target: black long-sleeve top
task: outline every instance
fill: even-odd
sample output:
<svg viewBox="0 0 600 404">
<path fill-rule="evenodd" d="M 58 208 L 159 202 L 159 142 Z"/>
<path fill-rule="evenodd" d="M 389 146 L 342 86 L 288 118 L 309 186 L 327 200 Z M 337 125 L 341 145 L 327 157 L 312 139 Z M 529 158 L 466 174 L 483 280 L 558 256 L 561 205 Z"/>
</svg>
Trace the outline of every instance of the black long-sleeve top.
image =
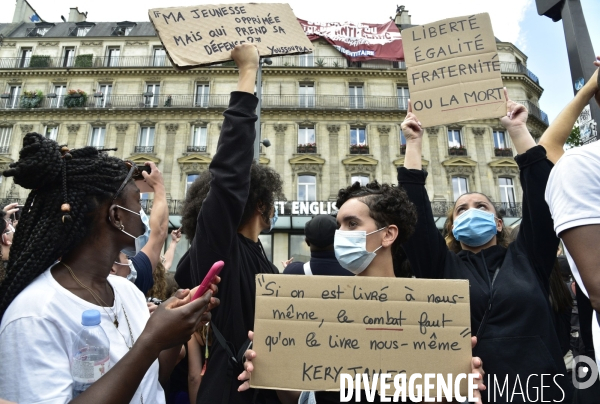
<svg viewBox="0 0 600 404">
<path fill-rule="evenodd" d="M 257 118 L 254 113 L 258 100 L 255 96 L 244 92 L 232 92 L 229 107 L 224 113 L 224 119 L 216 153 L 209 167 L 212 176 L 209 193 L 203 203 L 198 218 L 195 236 L 188 251 L 177 267 L 176 279 L 191 279 L 194 285 L 199 285 L 215 261 L 223 260 L 225 265 L 220 274 L 221 278 L 218 295 L 221 304 L 212 311 L 212 320 L 227 341 L 233 344 L 232 350 L 235 355 L 247 339 L 248 331 L 254 329 L 255 301 L 255 275 L 259 273 L 277 273 L 277 269 L 267 260 L 261 245 L 241 235 L 238 231 L 249 193 L 250 183 L 250 169 L 253 158 L 253 145 L 255 137 L 254 125 Z M 254 389 L 242 393 L 236 392 L 240 383 L 237 379 L 237 374 L 233 375 L 233 380 L 227 376 L 227 354 L 215 338 L 209 356 L 207 368 L 197 398 L 197 404 L 222 404 L 224 390 L 230 389 L 228 403 L 252 403 L 254 395 Z M 278 403 L 274 391 L 263 391 L 257 402 Z"/>
<path fill-rule="evenodd" d="M 511 392 L 518 375 L 524 391 L 528 376 L 532 374 L 567 374 L 553 323 L 552 312 L 549 300 L 549 280 L 559 242 L 555 235 L 552 218 L 544 197 L 546 183 L 553 165 L 546 157 L 545 149 L 541 146 L 536 146 L 515 158 L 520 168 L 520 178 L 523 190 L 523 204 L 522 221 L 517 239 L 506 248 L 498 245 L 487 248 L 476 254 L 465 250 L 455 253 L 449 250 L 444 239 L 435 225 L 430 202 L 425 187 L 427 172 L 398 167 L 398 180 L 416 207 L 418 216 L 415 232 L 403 246 L 414 273 L 419 278 L 448 279 L 468 279 L 470 283 L 471 327 L 472 336 L 479 333 L 474 355 L 481 357 L 487 374 L 503 382 L 507 374 Z M 544 389 L 544 400 L 560 400 L 563 396 L 550 377 L 545 377 L 544 385 L 553 387 Z M 537 382 L 530 382 L 530 399 L 535 397 L 533 387 L 540 387 L 539 377 Z M 484 315 L 491 302 L 486 325 L 479 330 Z M 564 387 L 566 377 L 556 377 L 557 383 Z M 515 395 L 512 402 L 528 402 L 520 400 L 523 396 Z M 497 394 L 495 402 L 507 402 L 506 395 L 500 400 Z M 492 280 L 497 269 L 497 274 L 492 286 Z"/>
</svg>

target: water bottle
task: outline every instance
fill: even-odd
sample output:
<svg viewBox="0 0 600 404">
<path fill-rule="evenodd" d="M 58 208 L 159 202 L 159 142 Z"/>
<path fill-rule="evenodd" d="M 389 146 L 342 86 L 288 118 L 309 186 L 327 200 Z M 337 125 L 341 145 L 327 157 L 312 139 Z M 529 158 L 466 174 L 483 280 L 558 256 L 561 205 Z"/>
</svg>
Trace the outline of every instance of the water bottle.
<svg viewBox="0 0 600 404">
<path fill-rule="evenodd" d="M 72 351 L 71 372 L 73 379 L 73 399 L 88 388 L 104 374 L 108 371 L 110 366 L 109 355 L 109 351 L 110 345 L 108 337 L 100 325 L 101 318 L 99 310 L 85 310 L 82 315 L 82 322 L 83 328 L 77 335 L 73 344 Z"/>
</svg>

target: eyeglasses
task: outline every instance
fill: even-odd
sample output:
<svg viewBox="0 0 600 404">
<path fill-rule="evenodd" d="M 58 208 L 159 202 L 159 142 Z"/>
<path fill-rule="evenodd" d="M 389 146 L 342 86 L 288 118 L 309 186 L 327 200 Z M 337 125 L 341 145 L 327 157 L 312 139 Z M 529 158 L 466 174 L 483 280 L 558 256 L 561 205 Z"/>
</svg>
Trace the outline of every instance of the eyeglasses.
<svg viewBox="0 0 600 404">
<path fill-rule="evenodd" d="M 113 201 L 117 198 L 126 186 L 131 178 L 136 178 L 142 176 L 141 171 L 134 162 L 127 160 L 126 159 L 125 163 L 130 169 L 128 173 L 123 182 L 113 197 Z"/>
</svg>

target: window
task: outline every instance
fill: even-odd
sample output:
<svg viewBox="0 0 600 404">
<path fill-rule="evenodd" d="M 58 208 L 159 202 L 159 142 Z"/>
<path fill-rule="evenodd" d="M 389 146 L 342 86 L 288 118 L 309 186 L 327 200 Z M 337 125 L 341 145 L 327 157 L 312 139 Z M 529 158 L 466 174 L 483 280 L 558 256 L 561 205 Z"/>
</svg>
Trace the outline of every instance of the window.
<svg viewBox="0 0 600 404">
<path fill-rule="evenodd" d="M 118 47 L 109 47 L 107 50 L 106 66 L 109 67 L 115 67 L 119 66 L 120 52 L 120 48 Z"/>
<path fill-rule="evenodd" d="M 461 177 L 452 177 L 452 185 L 453 189 L 454 201 L 455 201 L 463 194 L 468 192 L 468 183 L 467 178 Z"/>
<path fill-rule="evenodd" d="M 209 93 L 210 91 L 209 84 L 197 84 L 196 89 L 196 97 L 195 106 L 200 107 L 208 107 L 209 103 Z"/>
<path fill-rule="evenodd" d="M 350 85 L 349 88 L 350 108 L 364 108 L 364 93 L 362 85 Z"/>
<path fill-rule="evenodd" d="M 289 239 L 289 257 L 294 257 L 294 262 L 308 262 L 311 258 L 310 249 L 305 241 L 305 235 L 301 234 L 290 234 Z"/>
<path fill-rule="evenodd" d="M 42 37 L 47 33 L 50 28 L 48 27 L 34 27 L 36 28 L 32 28 L 28 29 L 27 34 L 28 37 Z"/>
<path fill-rule="evenodd" d="M 273 235 L 271 234 L 260 234 L 258 238 L 263 246 L 264 252 L 269 262 L 272 262 L 273 258 L 273 254 L 272 243 Z"/>
<path fill-rule="evenodd" d="M 135 152 L 140 153 L 154 153 L 154 143 L 155 127 L 151 126 L 141 127 L 140 133 L 137 146 L 135 148 Z"/>
<path fill-rule="evenodd" d="M 89 146 L 97 147 L 98 148 L 102 148 L 104 147 L 105 135 L 105 127 L 93 127 L 90 139 Z"/>
<path fill-rule="evenodd" d="M 298 143 L 299 147 L 301 145 L 314 144 L 316 143 L 315 136 L 315 130 L 313 126 L 300 126 L 298 130 Z"/>
<path fill-rule="evenodd" d="M 355 183 L 355 182 L 359 182 L 361 186 L 363 186 L 367 185 L 370 181 L 370 180 L 369 176 L 360 175 L 356 175 L 351 177 L 351 185 Z"/>
<path fill-rule="evenodd" d="M 350 145 L 353 146 L 364 145 L 362 146 L 367 145 L 366 128 L 351 127 L 350 132 Z"/>
<path fill-rule="evenodd" d="M 10 145 L 12 131 L 12 127 L 0 127 L 0 153 L 4 154 L 8 154 Z"/>
<path fill-rule="evenodd" d="M 460 147 L 462 146 L 460 130 L 448 130 L 448 140 L 449 146 L 450 148 L 455 147 Z"/>
<path fill-rule="evenodd" d="M 409 89 L 406 87 L 402 87 L 398 86 L 397 88 L 398 106 L 400 110 L 407 110 L 408 105 L 409 93 Z"/>
<path fill-rule="evenodd" d="M 315 103 L 315 98 L 314 83 L 305 83 L 299 85 L 299 101 L 300 107 L 309 108 L 314 107 Z"/>
<path fill-rule="evenodd" d="M 48 126 L 50 127 L 46 127 L 45 136 L 47 138 L 53 140 L 57 140 L 58 127 L 56 126 Z"/>
<path fill-rule="evenodd" d="M 299 55 L 299 66 L 304 67 L 312 67 L 314 64 L 314 55 L 312 54 L 307 54 L 303 55 Z"/>
<path fill-rule="evenodd" d="M 5 108 L 11 109 L 14 108 L 18 108 L 20 99 L 21 92 L 21 88 L 20 84 L 15 86 L 10 86 L 9 89 L 8 94 L 9 92 L 9 96 L 5 101 L 5 105 L 4 103 Z"/>
<path fill-rule="evenodd" d="M 298 201 L 316 201 L 316 177 L 313 175 L 300 175 L 298 178 Z"/>
<path fill-rule="evenodd" d="M 501 202 L 509 206 L 505 207 L 515 207 L 515 198 L 514 187 L 512 178 L 508 178 L 500 177 L 499 182 Z"/>
<path fill-rule="evenodd" d="M 56 108 L 63 107 L 64 103 L 64 98 L 67 92 L 66 87 L 66 85 L 55 85 L 54 88 L 54 94 L 56 94 L 56 98 L 51 98 L 50 105 L 51 108 Z"/>
<path fill-rule="evenodd" d="M 81 26 L 79 27 L 73 27 L 69 32 L 69 36 L 74 36 L 81 37 L 86 36 L 92 27 L 93 26 Z"/>
<path fill-rule="evenodd" d="M 96 107 L 103 108 L 104 108 L 111 105 L 112 84 L 101 84 L 98 89 L 98 93 L 102 95 L 99 97 L 95 96 L 96 102 Z"/>
<path fill-rule="evenodd" d="M 147 87 L 145 95 L 144 93 L 145 101 L 145 107 L 156 107 L 158 106 L 160 91 L 160 84 L 147 84 Z"/>
<path fill-rule="evenodd" d="M 165 49 L 161 47 L 156 47 L 158 48 L 154 48 L 153 59 L 153 63 L 152 65 L 156 67 L 161 67 L 166 65 L 166 53 Z"/>
<path fill-rule="evenodd" d="M 191 145 L 188 148 L 188 152 L 206 152 L 207 148 L 207 127 L 203 126 L 195 125 L 192 129 Z"/>
<path fill-rule="evenodd" d="M 186 178 L 186 190 L 185 188 L 186 194 L 193 182 L 199 177 L 199 174 L 188 174 Z"/>
<path fill-rule="evenodd" d="M 71 47 L 64 48 L 62 63 L 62 67 L 71 67 L 74 65 L 75 53 L 75 48 Z"/>
<path fill-rule="evenodd" d="M 116 26 L 118 27 L 113 27 L 111 34 L 111 36 L 129 36 L 130 33 L 133 28 L 133 26 Z"/>
<path fill-rule="evenodd" d="M 508 138 L 505 132 L 503 131 L 493 131 L 494 147 L 494 148 L 499 149 L 506 149 L 510 147 L 509 145 Z"/>
<path fill-rule="evenodd" d="M 30 48 L 22 48 L 21 51 L 21 56 L 19 62 L 19 67 L 21 68 L 25 68 L 29 67 L 32 53 L 32 49 Z"/>
</svg>

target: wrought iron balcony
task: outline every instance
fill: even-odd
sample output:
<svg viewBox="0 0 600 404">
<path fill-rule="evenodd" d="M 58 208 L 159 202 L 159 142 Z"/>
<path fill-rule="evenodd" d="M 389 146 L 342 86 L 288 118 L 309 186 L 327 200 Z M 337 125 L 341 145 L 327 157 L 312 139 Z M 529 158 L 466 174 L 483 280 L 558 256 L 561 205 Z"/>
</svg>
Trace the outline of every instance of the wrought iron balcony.
<svg viewBox="0 0 600 404">
<path fill-rule="evenodd" d="M 229 105 L 230 94 L 215 94 L 207 96 L 198 96 L 193 94 L 173 95 L 161 95 L 145 96 L 141 94 L 118 95 L 114 94 L 98 97 L 88 94 L 87 99 L 74 103 L 65 103 L 65 96 L 50 98 L 46 96 L 36 104 L 35 108 L 47 109 L 52 108 L 123 109 L 152 108 L 214 108 L 223 109 Z M 262 109 L 337 109 L 392 110 L 406 110 L 406 97 L 390 96 L 386 97 L 376 96 L 365 96 L 361 97 L 342 95 L 320 95 L 310 96 L 312 102 L 306 103 L 306 96 L 292 95 L 262 95 Z M 22 109 L 21 96 L 15 97 L 0 98 L 0 109 Z"/>
<path fill-rule="evenodd" d="M 513 150 L 510 148 L 496 148 L 495 147 L 494 152 L 495 157 L 513 157 Z"/>
<path fill-rule="evenodd" d="M 299 144 L 297 147 L 297 153 L 317 153 L 317 148 L 316 144 Z"/>
<path fill-rule="evenodd" d="M 522 217 L 522 202 L 514 202 L 510 203 L 504 202 L 493 202 L 492 204 L 498 213 L 505 217 Z M 446 216 L 450 210 L 454 208 L 454 202 L 436 201 L 431 202 L 432 210 L 434 216 Z"/>
<path fill-rule="evenodd" d="M 451 156 L 467 156 L 467 149 L 463 146 L 458 147 L 454 146 L 456 147 L 449 147 L 448 151 L 448 155 Z"/>
<path fill-rule="evenodd" d="M 184 200 L 179 200 L 167 199 L 168 210 L 170 215 L 181 215 L 181 210 Z M 150 213 L 153 205 L 153 199 L 142 199 L 140 202 L 142 207 L 146 213 Z M 6 205 L 1 205 L 4 206 Z"/>
<path fill-rule="evenodd" d="M 547 125 L 549 125 L 549 122 L 547 114 L 540 109 L 539 107 L 528 100 L 515 100 L 515 102 L 525 105 L 529 112 L 529 116 L 533 116 L 542 122 Z"/>
<path fill-rule="evenodd" d="M 207 150 L 207 146 L 187 146 L 187 152 L 190 153 L 206 152 Z"/>
<path fill-rule="evenodd" d="M 154 153 L 154 146 L 135 146 L 134 151 L 134 153 Z"/>
<path fill-rule="evenodd" d="M 369 154 L 369 146 L 367 145 L 351 145 L 349 151 L 350 154 Z"/>
<path fill-rule="evenodd" d="M 539 81 L 538 77 L 534 74 L 526 67 L 522 64 L 518 63 L 504 62 L 500 62 L 500 68 L 502 73 L 517 73 L 524 74 L 537 84 L 539 85 Z"/>
</svg>

